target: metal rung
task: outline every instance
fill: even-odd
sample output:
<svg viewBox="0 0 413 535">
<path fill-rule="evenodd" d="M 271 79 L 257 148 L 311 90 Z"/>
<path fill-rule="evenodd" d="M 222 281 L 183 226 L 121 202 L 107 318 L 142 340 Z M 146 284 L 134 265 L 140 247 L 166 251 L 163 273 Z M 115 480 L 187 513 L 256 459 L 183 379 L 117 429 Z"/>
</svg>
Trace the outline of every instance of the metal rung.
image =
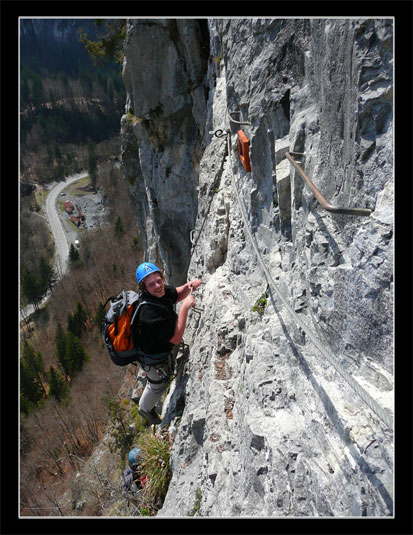
<svg viewBox="0 0 413 535">
<path fill-rule="evenodd" d="M 323 208 L 328 211 L 339 214 L 348 215 L 369 216 L 372 212 L 372 210 L 366 208 L 350 207 L 338 207 L 330 204 L 316 187 L 297 162 L 293 158 L 290 154 L 299 154 L 286 152 L 285 155 L 301 176 L 310 188 L 316 198 Z"/>
<path fill-rule="evenodd" d="M 227 110 L 228 115 L 230 119 L 230 121 L 236 124 L 243 125 L 250 125 L 251 127 L 251 123 L 249 122 L 242 121 L 242 122 L 234 120 L 231 116 L 231 115 L 235 113 L 239 114 L 242 112 L 238 111 L 235 111 L 231 112 Z"/>
</svg>

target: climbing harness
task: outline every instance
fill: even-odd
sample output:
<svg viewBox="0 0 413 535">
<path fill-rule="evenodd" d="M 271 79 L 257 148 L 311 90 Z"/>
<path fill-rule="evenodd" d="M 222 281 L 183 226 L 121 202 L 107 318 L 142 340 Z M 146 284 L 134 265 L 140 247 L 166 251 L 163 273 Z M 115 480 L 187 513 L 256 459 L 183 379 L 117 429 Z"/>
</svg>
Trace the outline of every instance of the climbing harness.
<svg viewBox="0 0 413 535">
<path fill-rule="evenodd" d="M 168 372 L 166 372 L 159 366 L 151 366 L 141 365 L 142 368 L 146 373 L 150 371 L 151 368 L 154 368 L 156 372 L 160 379 L 156 380 L 152 379 L 147 375 L 146 376 L 147 381 L 152 384 L 159 384 L 164 383 L 168 381 L 172 374 L 172 370 L 168 365 Z"/>
<path fill-rule="evenodd" d="M 244 224 L 245 229 L 263 271 L 267 279 L 269 286 L 272 287 L 289 313 L 302 330 L 306 333 L 308 337 L 317 349 L 340 374 L 374 413 L 391 429 L 393 428 L 393 423 L 391 415 L 383 409 L 349 373 L 345 370 L 341 364 L 321 343 L 313 334 L 307 326 L 295 313 L 277 286 L 266 266 L 263 260 L 256 242 L 249 226 L 246 211 L 243 202 L 239 193 L 235 179 L 232 161 L 231 131 L 228 128 L 225 133 L 221 129 L 215 132 L 216 137 L 227 137 L 227 146 L 232 177 L 232 183 L 234 191 Z M 365 209 L 356 209 L 360 211 Z"/>
<path fill-rule="evenodd" d="M 167 370 L 165 373 L 165 363 L 162 365 L 150 365 L 140 364 L 138 368 L 137 362 L 132 362 L 136 367 L 135 377 L 136 383 L 136 389 L 140 379 L 139 372 L 139 367 L 146 373 L 144 378 L 150 383 L 155 384 L 160 384 L 174 379 L 178 374 L 180 369 L 180 365 L 177 366 L 177 356 L 180 350 L 184 356 L 185 350 L 188 347 L 183 340 L 179 343 L 179 347 L 171 350 L 168 354 L 167 361 Z M 151 368 L 155 368 L 156 372 L 160 379 L 158 380 L 150 379 L 147 374 L 147 373 Z"/>
</svg>

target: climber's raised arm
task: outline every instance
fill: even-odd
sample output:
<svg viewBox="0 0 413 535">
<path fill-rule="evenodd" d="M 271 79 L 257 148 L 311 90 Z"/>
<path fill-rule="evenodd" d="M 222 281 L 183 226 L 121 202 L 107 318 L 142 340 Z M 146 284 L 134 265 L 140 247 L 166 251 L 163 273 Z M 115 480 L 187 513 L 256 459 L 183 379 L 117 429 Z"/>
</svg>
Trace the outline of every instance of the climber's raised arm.
<svg viewBox="0 0 413 535">
<path fill-rule="evenodd" d="M 191 290 L 191 289 L 196 290 L 202 283 L 202 281 L 198 279 L 194 279 L 194 280 L 188 282 L 181 286 L 176 288 L 176 290 L 178 294 L 177 302 L 179 302 L 186 298 L 189 294 Z"/>
</svg>

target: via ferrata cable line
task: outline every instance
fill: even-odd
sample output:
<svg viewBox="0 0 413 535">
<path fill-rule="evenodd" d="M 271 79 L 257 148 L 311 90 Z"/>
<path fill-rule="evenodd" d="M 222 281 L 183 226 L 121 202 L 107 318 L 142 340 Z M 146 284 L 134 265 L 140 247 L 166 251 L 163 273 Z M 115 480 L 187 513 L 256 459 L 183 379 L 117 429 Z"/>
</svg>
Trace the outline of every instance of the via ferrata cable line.
<svg viewBox="0 0 413 535">
<path fill-rule="evenodd" d="M 221 129 L 214 134 L 218 137 L 227 137 L 227 150 L 229 157 L 229 163 L 231 168 L 232 182 L 233 188 L 240 210 L 246 232 L 252 245 L 258 260 L 270 286 L 272 287 L 287 310 L 298 325 L 306 334 L 313 344 L 318 350 L 346 381 L 367 405 L 392 431 L 393 427 L 393 420 L 391 414 L 384 410 L 360 384 L 346 371 L 338 360 L 330 353 L 296 314 L 283 295 L 272 277 L 263 260 L 255 239 L 250 228 L 245 208 L 237 187 L 235 179 L 232 161 L 232 155 L 231 132 L 228 128 L 225 133 Z"/>
<path fill-rule="evenodd" d="M 200 238 L 209 215 L 213 199 L 215 194 L 222 190 L 220 189 L 218 184 L 221 180 L 221 176 L 220 176 L 219 180 L 212 184 L 209 189 L 208 194 L 211 194 L 207 208 L 197 235 L 195 239 L 195 232 L 196 228 L 192 229 L 190 233 L 191 250 L 190 261 L 191 262 L 196 248 Z M 208 133 L 215 135 L 218 139 L 219 138 L 226 134 L 222 130 L 217 130 Z M 195 263 L 195 273 L 197 278 L 199 278 L 198 269 L 197 263 Z M 192 307 L 194 311 L 199 313 L 203 311 L 203 309 Z M 223 173 L 223 165 L 222 167 L 220 175 Z"/>
</svg>

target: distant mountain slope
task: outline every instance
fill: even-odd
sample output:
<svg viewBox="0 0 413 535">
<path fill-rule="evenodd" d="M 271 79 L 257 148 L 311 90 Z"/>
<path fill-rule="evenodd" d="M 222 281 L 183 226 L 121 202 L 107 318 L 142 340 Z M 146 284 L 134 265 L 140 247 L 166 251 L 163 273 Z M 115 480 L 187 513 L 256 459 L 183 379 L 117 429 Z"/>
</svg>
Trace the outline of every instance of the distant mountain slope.
<svg viewBox="0 0 413 535">
<path fill-rule="evenodd" d="M 79 41 L 79 28 L 83 29 L 90 39 L 95 39 L 104 31 L 97 28 L 92 19 L 21 19 L 20 24 L 20 113 L 21 167 L 22 178 L 30 182 L 48 182 L 78 171 L 85 166 L 79 163 L 80 155 L 75 146 L 84 146 L 91 140 L 96 143 L 111 139 L 119 132 L 119 124 L 125 101 L 125 92 L 120 73 L 120 66 L 113 61 L 97 66 L 92 63 L 84 44 Z"/>
</svg>

